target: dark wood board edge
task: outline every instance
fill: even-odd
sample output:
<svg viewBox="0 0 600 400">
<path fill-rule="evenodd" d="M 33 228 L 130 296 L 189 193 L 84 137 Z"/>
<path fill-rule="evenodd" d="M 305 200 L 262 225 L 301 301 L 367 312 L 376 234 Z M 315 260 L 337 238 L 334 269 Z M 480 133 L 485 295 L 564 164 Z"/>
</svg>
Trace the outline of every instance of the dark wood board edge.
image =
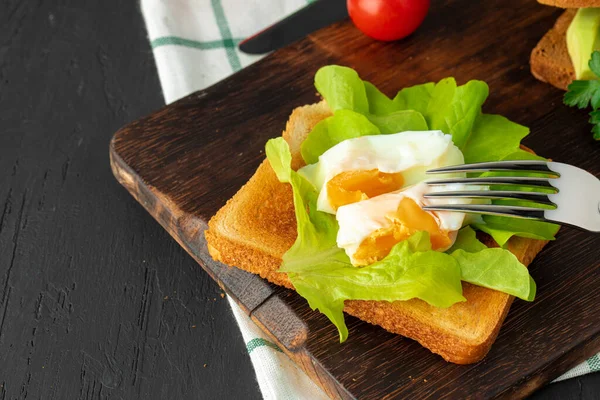
<svg viewBox="0 0 600 400">
<path fill-rule="evenodd" d="M 316 360 L 310 353 L 304 345 L 297 346 L 292 350 L 285 346 L 281 348 L 284 353 L 309 376 L 309 378 L 323 390 L 330 398 L 345 400 L 355 399 L 355 397 Z M 273 340 L 279 343 L 281 340 L 271 332 L 281 332 L 280 326 L 287 326 L 285 320 L 292 316 L 302 322 L 293 310 L 290 310 L 288 305 L 283 302 L 279 296 L 275 295 L 266 300 L 258 309 L 253 311 L 250 315 L 252 319 L 260 329 L 268 335 Z M 304 331 L 301 339 L 303 344 L 306 341 L 308 332 Z M 263 321 L 267 321 L 270 325 L 265 325 Z M 278 316 L 274 321 L 273 316 Z"/>
<path fill-rule="evenodd" d="M 213 269 L 206 268 L 200 255 L 193 251 L 189 243 L 190 237 L 204 237 L 203 233 L 206 228 L 203 222 L 179 210 L 165 198 L 144 183 L 138 175 L 128 167 L 114 150 L 114 137 L 111 141 L 109 155 L 112 172 L 117 180 L 160 224 L 200 265 L 218 284 L 225 291 L 231 296 L 247 315 L 270 297 L 273 293 L 273 288 L 257 276 L 219 263 L 214 263 Z M 243 290 L 241 294 L 232 292 L 224 281 L 230 273 L 237 279 L 241 272 L 248 281 L 247 286 L 251 286 L 251 290 Z M 248 296 L 244 296 L 247 292 Z"/>
<path fill-rule="evenodd" d="M 533 393 L 560 376 L 572 368 L 580 364 L 600 351 L 600 335 L 596 335 L 567 352 L 557 359 L 536 371 L 536 373 L 522 378 L 514 387 L 503 391 L 496 396 L 497 399 L 523 399 L 532 395 Z"/>
</svg>

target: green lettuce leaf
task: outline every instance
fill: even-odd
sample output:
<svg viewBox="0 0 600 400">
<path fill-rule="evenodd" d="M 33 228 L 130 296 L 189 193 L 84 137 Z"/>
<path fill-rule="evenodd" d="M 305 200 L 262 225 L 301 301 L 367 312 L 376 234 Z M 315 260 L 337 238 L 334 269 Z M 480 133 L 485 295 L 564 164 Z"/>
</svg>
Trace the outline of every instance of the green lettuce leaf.
<svg viewBox="0 0 600 400">
<path fill-rule="evenodd" d="M 533 301 L 536 293 L 536 286 L 527 269 L 510 251 L 500 248 L 488 248 L 476 238 L 475 231 L 468 226 L 460 230 L 454 245 L 448 252 L 459 264 L 461 271 L 461 279 L 472 284 L 496 290 L 513 295 L 527 301 Z"/>
<path fill-rule="evenodd" d="M 473 224 L 474 227 L 490 235 L 496 242 L 500 246 L 504 247 L 512 236 L 517 236 L 527 238 L 543 240 L 554 240 L 559 227 L 558 225 L 544 222 L 505 217 L 493 216 L 483 216 L 484 224 Z"/>
<path fill-rule="evenodd" d="M 319 122 L 313 129 L 301 145 L 301 154 L 306 163 L 311 164 L 318 162 L 318 157 L 330 148 L 343 141 L 352 138 L 369 135 L 376 135 L 381 133 L 380 129 L 370 121 L 367 117 L 352 110 L 340 109 L 331 116 Z"/>
<path fill-rule="evenodd" d="M 530 160 L 547 161 L 547 159 L 519 148 L 519 149 L 513 152 L 502 158 L 499 159 L 501 160 Z"/>
<path fill-rule="evenodd" d="M 433 83 L 425 83 L 400 90 L 393 100 L 397 110 L 414 110 L 424 115 L 427 113 L 428 106 L 432 96 L 434 89 L 436 85 Z"/>
<path fill-rule="evenodd" d="M 391 99 L 381 92 L 380 92 L 378 88 L 369 82 L 363 80 L 362 82 L 364 86 L 369 106 L 369 113 L 373 115 L 384 115 L 395 112 L 399 109 L 395 103 Z"/>
<path fill-rule="evenodd" d="M 451 248 L 446 251 L 448 254 L 452 254 L 455 250 L 463 250 L 470 253 L 475 253 L 487 249 L 488 247 L 476 238 L 476 233 L 473 229 L 468 226 L 466 226 L 459 231 L 455 241 Z"/>
<path fill-rule="evenodd" d="M 516 236 L 541 240 L 554 240 L 555 236 L 559 229 L 559 225 L 551 223 L 531 220 L 487 215 L 482 217 L 483 223 L 479 223 L 473 224 L 474 227 L 490 235 L 503 248 L 511 237 Z M 535 155 L 521 149 L 506 156 L 501 160 L 545 160 L 545 158 Z M 508 200 L 494 200 L 491 204 L 505 205 L 528 206 L 532 206 L 531 202 Z M 482 176 L 492 176 L 496 175 L 509 176 L 521 176 L 529 174 L 517 173 L 505 173 L 490 173 L 482 174 Z M 497 190 L 514 190 L 514 187 L 502 186 L 498 186 Z M 522 187 L 518 190 L 527 191 L 532 191 L 534 189 Z M 542 189 L 536 189 L 534 190 L 545 191 Z M 537 205 L 543 207 L 543 205 Z"/>
<path fill-rule="evenodd" d="M 473 163 L 491 161 L 496 161 L 506 159 L 521 159 L 519 158 L 514 158 L 519 156 L 521 151 L 519 148 L 521 140 L 529 134 L 529 129 L 521 125 L 515 123 L 502 116 L 489 114 L 482 114 L 477 119 L 474 124 L 470 138 L 461 149 L 465 158 L 465 163 Z"/>
<path fill-rule="evenodd" d="M 310 182 L 291 169 L 291 154 L 287 142 L 281 137 L 268 141 L 265 150 L 267 158 L 280 181 L 284 183 L 290 183 L 293 190 L 293 198 L 297 222 L 298 234 L 297 240 L 284 256 L 284 262 L 308 247 L 314 255 L 322 251 L 328 253 L 337 250 L 336 239 L 338 225 L 334 215 L 317 211 L 316 203 L 318 196 L 318 192 Z M 344 258 L 344 262 L 348 259 Z"/>
<path fill-rule="evenodd" d="M 457 87 L 456 93 L 452 103 L 451 114 L 447 116 L 447 122 L 449 126 L 449 133 L 453 136 L 453 141 L 457 147 L 462 150 L 466 147 L 468 143 L 474 140 L 471 136 L 476 119 L 481 116 L 481 108 L 488 96 L 489 92 L 487 84 L 482 81 L 472 80 L 461 86 Z"/>
<path fill-rule="evenodd" d="M 397 111 L 384 115 L 368 115 L 367 117 L 371 123 L 378 127 L 378 128 L 382 134 L 392 134 L 407 131 L 423 131 L 428 130 L 427 124 L 422 114 L 413 110 L 406 110 L 402 111 Z"/>
<path fill-rule="evenodd" d="M 393 101 L 402 109 L 407 108 L 421 112 L 424 116 L 429 129 L 440 130 L 447 134 L 451 134 L 455 145 L 463 152 L 466 163 L 501 160 L 509 155 L 519 151 L 520 142 L 529 132 L 528 128 L 515 123 L 501 116 L 496 115 L 482 114 L 481 108 L 489 93 L 488 85 L 484 82 L 473 80 L 459 87 L 453 78 L 446 78 L 435 84 L 431 83 L 401 90 Z"/>
<path fill-rule="evenodd" d="M 481 113 L 481 107 L 488 95 L 488 88 L 485 82 L 473 80 L 462 86 L 457 86 L 456 81 L 452 78 L 446 78 L 437 83 L 433 89 L 424 115 L 430 129 L 440 130 L 447 134 L 451 134 L 455 145 L 462 150 L 470 138 L 474 123 Z"/>
<path fill-rule="evenodd" d="M 337 223 L 333 215 L 316 211 L 317 191 L 308 181 L 291 169 L 291 155 L 287 143 L 281 138 L 269 140 L 266 146 L 267 157 L 280 181 L 290 183 L 292 187 L 298 232 L 297 240 L 284 256 L 281 271 L 286 273 L 299 294 L 305 298 L 313 309 L 319 309 L 338 327 L 341 342 L 347 338 L 348 331 L 344 321 L 343 310 L 345 300 L 373 300 L 394 301 L 418 298 L 438 307 L 448 307 L 457 302 L 464 301 L 460 279 L 461 273 L 457 261 L 450 255 L 432 250 L 428 232 L 418 232 L 395 246 L 386 258 L 363 268 L 353 267 L 344 251 L 336 247 Z"/>
<path fill-rule="evenodd" d="M 358 300 L 395 301 L 419 298 L 436 307 L 445 308 L 464 300 L 460 278 L 461 274 L 457 262 L 447 254 L 431 250 L 428 232 L 419 232 L 393 247 L 389 255 L 382 260 L 362 268 L 354 267 L 349 263 L 345 264 L 341 262 L 331 253 L 328 258 L 306 260 L 306 254 L 292 267 L 284 263 L 280 271 L 287 272 L 294 286 L 300 295 L 307 299 L 312 309 L 318 309 L 329 317 L 339 330 L 341 343 L 346 340 L 348 332 L 344 322 L 343 309 L 345 300 Z M 340 250 L 338 256 L 345 253 Z"/>
<path fill-rule="evenodd" d="M 317 89 L 326 100 L 334 112 L 341 109 L 352 110 L 365 116 L 384 133 L 395 133 L 404 130 L 439 130 L 451 135 L 456 146 L 463 151 L 467 163 L 499 160 L 519 150 L 519 141 L 529 133 L 528 129 L 500 116 L 482 114 L 481 107 L 490 92 L 485 82 L 474 80 L 468 82 L 464 85 L 458 86 L 454 78 L 446 78 L 436 84 L 428 83 L 402 89 L 392 100 L 382 93 L 371 83 L 361 80 L 357 73 L 350 68 L 338 66 L 325 66 L 318 71 L 315 80 Z M 399 121 L 394 113 L 408 110 L 422 114 L 423 120 L 416 114 Z M 344 133 L 336 133 L 337 137 L 342 137 Z"/>
<path fill-rule="evenodd" d="M 435 84 L 424 115 L 428 124 L 431 128 L 440 130 L 447 134 L 450 134 L 450 124 L 445 120 L 449 115 L 453 113 L 453 104 L 457 89 L 457 85 L 454 78 L 446 78 Z M 459 115 L 455 115 L 453 120 L 459 119 Z"/>
<path fill-rule="evenodd" d="M 319 156 L 332 147 L 345 140 L 362 136 L 370 135 L 387 134 L 410 130 L 414 131 L 427 130 L 427 125 L 422 114 L 412 110 L 398 111 L 385 115 L 363 115 L 352 110 L 340 109 L 331 116 L 319 122 L 309 134 L 301 146 L 301 155 L 307 164 L 317 163 Z"/>
<path fill-rule="evenodd" d="M 334 65 L 319 68 L 315 76 L 315 86 L 319 93 L 323 96 L 332 112 L 342 109 L 352 110 L 362 114 L 369 114 L 369 105 L 364 83 L 353 69 L 346 67 Z"/>
</svg>

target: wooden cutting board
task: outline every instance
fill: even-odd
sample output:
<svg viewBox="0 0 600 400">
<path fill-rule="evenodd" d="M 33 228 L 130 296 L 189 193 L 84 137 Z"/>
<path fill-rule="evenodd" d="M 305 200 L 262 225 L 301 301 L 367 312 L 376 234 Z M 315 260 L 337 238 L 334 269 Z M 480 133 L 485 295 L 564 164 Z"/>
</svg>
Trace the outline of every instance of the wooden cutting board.
<svg viewBox="0 0 600 400">
<path fill-rule="evenodd" d="M 484 79 L 490 86 L 490 96 L 483 109 L 488 113 L 497 113 L 530 127 L 533 133 L 523 142 L 540 154 L 558 161 L 574 164 L 600 176 L 600 144 L 592 141 L 585 112 L 562 106 L 562 92 L 535 80 L 529 72 L 528 58 L 531 50 L 562 11 L 530 0 L 493 0 L 483 1 L 436 1 L 419 32 L 405 40 L 393 43 L 378 43 L 362 35 L 347 21 L 330 26 L 289 47 L 279 51 L 210 88 L 191 95 L 119 130 L 110 145 L 111 165 L 117 178 L 129 191 L 274 340 L 293 359 L 332 397 L 369 399 L 390 398 L 451 398 L 524 397 L 600 349 L 600 236 L 565 228 L 529 267 L 538 285 L 538 297 L 532 304 L 516 300 L 492 350 L 482 362 L 467 366 L 451 365 L 414 342 L 347 316 L 350 339 L 340 345 L 336 330 L 323 316 L 310 310 L 305 301 L 293 292 L 274 286 L 248 273 L 213 262 L 208 254 L 203 233 L 211 216 L 248 180 L 264 157 L 265 141 L 281 134 L 292 108 L 317 101 L 312 77 L 320 66 L 336 63 L 351 66 L 390 96 L 403 87 L 453 76 L 462 84 L 471 79 Z"/>
</svg>

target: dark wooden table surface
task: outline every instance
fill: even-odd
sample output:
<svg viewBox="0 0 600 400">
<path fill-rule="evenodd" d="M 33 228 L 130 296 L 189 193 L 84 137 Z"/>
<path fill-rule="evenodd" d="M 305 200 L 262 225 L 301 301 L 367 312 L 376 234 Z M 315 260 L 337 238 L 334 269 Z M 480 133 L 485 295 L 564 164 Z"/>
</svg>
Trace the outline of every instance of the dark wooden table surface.
<svg viewBox="0 0 600 400">
<path fill-rule="evenodd" d="M 160 88 L 137 1 L 68 0 L 1 0 L 0 5 L 0 399 L 162 399 L 166 398 L 257 399 L 261 398 L 248 355 L 228 305 L 219 288 L 180 247 L 113 178 L 108 164 L 108 143 L 113 133 L 121 126 L 158 108 L 163 103 Z M 600 373 L 548 386 L 532 397 L 536 399 L 600 399 Z"/>
</svg>

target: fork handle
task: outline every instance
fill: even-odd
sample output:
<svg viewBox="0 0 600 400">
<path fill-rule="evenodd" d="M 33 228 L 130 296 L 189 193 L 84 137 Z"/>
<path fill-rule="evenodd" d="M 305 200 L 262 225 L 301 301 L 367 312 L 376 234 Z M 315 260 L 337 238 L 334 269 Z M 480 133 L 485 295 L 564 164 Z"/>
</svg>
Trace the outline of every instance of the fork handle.
<svg viewBox="0 0 600 400">
<path fill-rule="evenodd" d="M 592 174 L 582 169 L 566 164 L 554 162 L 548 162 L 549 168 L 560 174 L 560 178 L 553 180 L 552 184 L 558 189 L 558 193 L 548 195 L 548 198 L 559 206 L 553 210 L 544 210 L 544 216 L 546 220 L 577 227 L 594 232 L 600 232 L 600 181 Z"/>
</svg>

